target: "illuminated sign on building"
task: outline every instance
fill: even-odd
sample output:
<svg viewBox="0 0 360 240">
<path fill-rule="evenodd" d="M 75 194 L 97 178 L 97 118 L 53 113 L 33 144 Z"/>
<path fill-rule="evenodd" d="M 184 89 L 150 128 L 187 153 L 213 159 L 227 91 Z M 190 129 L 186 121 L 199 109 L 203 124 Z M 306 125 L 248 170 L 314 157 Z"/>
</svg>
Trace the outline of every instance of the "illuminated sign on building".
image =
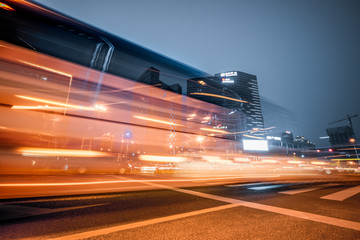
<svg viewBox="0 0 360 240">
<path fill-rule="evenodd" d="M 281 141 L 281 138 L 280 137 L 270 136 L 265 137 L 269 140 L 274 140 Z"/>
<path fill-rule="evenodd" d="M 243 146 L 244 150 L 257 151 L 267 151 L 269 150 L 268 146 L 268 142 L 265 140 L 245 140 L 244 138 L 243 142 Z"/>
<path fill-rule="evenodd" d="M 226 77 L 228 78 L 223 77 L 221 79 L 223 84 L 224 83 L 234 83 L 234 79 L 230 78 Z"/>
<path fill-rule="evenodd" d="M 226 77 L 237 76 L 237 72 L 226 72 L 224 73 L 220 73 L 220 77 Z"/>
</svg>

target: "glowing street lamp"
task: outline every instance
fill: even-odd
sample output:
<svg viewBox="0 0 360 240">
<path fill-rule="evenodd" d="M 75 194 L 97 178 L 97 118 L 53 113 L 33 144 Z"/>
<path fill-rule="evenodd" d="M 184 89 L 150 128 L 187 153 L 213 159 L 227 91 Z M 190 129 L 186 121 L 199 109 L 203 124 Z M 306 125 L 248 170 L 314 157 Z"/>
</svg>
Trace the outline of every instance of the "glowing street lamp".
<svg viewBox="0 0 360 240">
<path fill-rule="evenodd" d="M 349 142 L 353 144 L 355 153 L 356 153 L 356 156 L 359 162 L 359 158 L 357 150 L 355 144 L 356 141 L 355 138 L 351 138 L 350 137 Z"/>
<path fill-rule="evenodd" d="M 199 142 L 199 147 L 201 152 L 202 145 L 202 141 L 203 143 L 204 137 L 203 136 L 199 136 L 195 139 Z"/>
</svg>

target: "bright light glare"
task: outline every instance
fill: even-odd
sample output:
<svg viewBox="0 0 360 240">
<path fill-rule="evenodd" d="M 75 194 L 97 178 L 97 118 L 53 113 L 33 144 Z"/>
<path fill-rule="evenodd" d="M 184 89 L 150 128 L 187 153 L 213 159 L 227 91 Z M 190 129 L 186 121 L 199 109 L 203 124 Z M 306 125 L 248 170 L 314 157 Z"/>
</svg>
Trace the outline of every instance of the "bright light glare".
<svg viewBox="0 0 360 240">
<path fill-rule="evenodd" d="M 311 164 L 316 165 L 326 165 L 330 163 L 319 161 L 312 161 Z"/>
<path fill-rule="evenodd" d="M 64 149 L 60 149 L 40 148 L 18 148 L 17 151 L 22 153 L 22 155 L 27 156 L 58 156 L 79 157 L 101 157 L 108 156 L 109 154 L 101 152 L 85 150 Z"/>
<path fill-rule="evenodd" d="M 245 140 L 244 138 L 243 143 L 244 150 L 259 151 L 268 151 L 268 142 L 265 140 Z"/>
<path fill-rule="evenodd" d="M 246 158 L 234 158 L 234 161 L 237 162 L 250 162 L 250 159 Z"/>
<path fill-rule="evenodd" d="M 269 159 L 265 159 L 261 160 L 261 162 L 266 163 L 278 163 L 278 161 L 277 160 Z"/>
<path fill-rule="evenodd" d="M 95 105 L 95 107 L 94 108 L 102 111 L 106 111 L 107 109 L 105 106 L 101 105 Z"/>
<path fill-rule="evenodd" d="M 215 156 L 203 156 L 202 159 L 208 162 L 215 163 L 232 163 L 232 161 L 230 160 L 226 160 L 219 158 L 221 157 Z"/>
<path fill-rule="evenodd" d="M 292 164 L 301 164 L 304 162 L 302 161 L 294 160 L 291 160 L 287 161 L 287 163 Z"/>
<path fill-rule="evenodd" d="M 165 156 L 147 155 L 141 155 L 140 154 L 139 159 L 143 161 L 160 162 L 168 162 L 166 163 L 175 162 L 185 162 L 187 159 L 183 157 L 177 157 Z"/>
<path fill-rule="evenodd" d="M 200 136 L 199 136 L 195 139 L 199 142 L 202 142 L 204 139 L 204 137 Z"/>
</svg>

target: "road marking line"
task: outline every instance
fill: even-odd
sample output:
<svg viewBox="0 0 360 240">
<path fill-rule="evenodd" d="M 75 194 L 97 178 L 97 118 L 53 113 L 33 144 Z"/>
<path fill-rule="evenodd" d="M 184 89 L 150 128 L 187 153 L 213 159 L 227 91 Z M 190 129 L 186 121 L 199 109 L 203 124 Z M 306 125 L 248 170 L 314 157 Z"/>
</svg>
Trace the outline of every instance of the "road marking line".
<svg viewBox="0 0 360 240">
<path fill-rule="evenodd" d="M 63 236 L 61 237 L 53 238 L 53 240 L 57 240 L 80 239 L 89 238 L 121 231 L 165 222 L 212 212 L 241 206 L 275 213 L 297 218 L 323 223 L 330 225 L 341 227 L 358 231 L 360 231 L 360 223 L 352 221 L 331 217 L 294 210 L 278 207 L 256 203 L 215 195 L 184 189 L 148 182 L 139 181 L 141 183 L 166 189 L 214 200 L 225 202 L 231 204 L 201 210 L 153 219 L 122 225 L 115 226 L 86 232 Z"/>
<path fill-rule="evenodd" d="M 250 186 L 263 185 L 270 184 L 274 184 L 274 182 L 258 182 L 256 183 L 251 183 L 239 184 L 225 185 L 225 187 L 243 187 Z"/>
<path fill-rule="evenodd" d="M 324 185 L 319 185 L 319 186 L 303 188 L 290 190 L 284 191 L 279 192 L 279 193 L 284 194 L 293 195 L 302 193 L 316 190 L 332 186 L 340 185 L 338 184 L 322 184 Z"/>
<path fill-rule="evenodd" d="M 50 239 L 53 240 L 64 240 L 77 239 L 81 239 L 99 236 L 130 229 L 147 226 L 149 225 L 161 223 L 184 218 L 198 215 L 231 208 L 239 206 L 239 204 L 229 204 L 216 207 L 199 210 L 190 212 L 184 213 L 163 217 L 142 221 L 128 224 L 115 226 L 107 228 L 80 233 Z"/>
<path fill-rule="evenodd" d="M 360 223 L 352 221 L 331 217 L 324 216 L 295 210 L 284 208 L 267 205 L 251 202 L 230 198 L 199 192 L 194 191 L 190 190 L 177 188 L 153 183 L 146 183 L 167 189 L 188 194 L 202 197 L 206 198 L 225 202 L 235 204 L 241 204 L 239 205 L 255 209 L 276 213 L 298 218 L 327 224 L 359 231 L 360 231 Z"/>
<path fill-rule="evenodd" d="M 359 193 L 360 193 L 360 185 L 358 186 L 354 186 L 356 187 L 346 189 L 338 192 L 321 197 L 321 199 L 334 200 L 338 201 L 342 201 Z"/>
<path fill-rule="evenodd" d="M 263 186 L 253 187 L 247 188 L 247 189 L 259 191 L 260 190 L 266 190 L 276 188 L 278 188 L 289 185 L 287 184 L 281 184 L 277 185 L 269 185 Z"/>
</svg>

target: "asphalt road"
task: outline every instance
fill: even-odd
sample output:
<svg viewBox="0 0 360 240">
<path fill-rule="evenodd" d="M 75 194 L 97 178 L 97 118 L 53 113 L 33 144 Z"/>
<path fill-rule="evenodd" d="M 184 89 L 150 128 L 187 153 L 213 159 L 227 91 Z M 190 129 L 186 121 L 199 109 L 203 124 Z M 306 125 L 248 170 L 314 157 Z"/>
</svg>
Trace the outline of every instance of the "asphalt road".
<svg viewBox="0 0 360 240">
<path fill-rule="evenodd" d="M 97 178 L 98 182 L 119 179 L 129 187 L 118 191 L 105 191 L 91 194 L 73 193 L 66 195 L 19 198 L 2 198 L 0 205 L 0 235 L 1 239 L 122 239 L 288 239 L 360 239 L 360 175 L 328 177 L 300 177 L 286 176 L 267 178 L 245 179 L 215 178 L 211 180 L 195 179 L 186 183 L 169 178 L 160 178 L 141 176 L 132 176 L 122 177 L 112 176 L 80 177 L 77 182 L 90 182 Z M 74 182 L 71 176 L 65 177 L 41 177 L 48 183 Z M 39 177 L 27 178 L 27 183 L 36 182 Z M 19 183 L 22 181 L 8 178 L 7 183 Z M 81 189 L 80 185 L 68 185 L 67 190 L 74 187 Z M 146 188 L 141 191 L 135 190 L 140 184 Z M 29 189 L 42 187 L 27 185 Z M 112 182 L 109 190 L 115 190 Z M 7 190 L 3 185 L 0 190 Z M 103 188 L 110 187 L 106 184 Z"/>
</svg>

